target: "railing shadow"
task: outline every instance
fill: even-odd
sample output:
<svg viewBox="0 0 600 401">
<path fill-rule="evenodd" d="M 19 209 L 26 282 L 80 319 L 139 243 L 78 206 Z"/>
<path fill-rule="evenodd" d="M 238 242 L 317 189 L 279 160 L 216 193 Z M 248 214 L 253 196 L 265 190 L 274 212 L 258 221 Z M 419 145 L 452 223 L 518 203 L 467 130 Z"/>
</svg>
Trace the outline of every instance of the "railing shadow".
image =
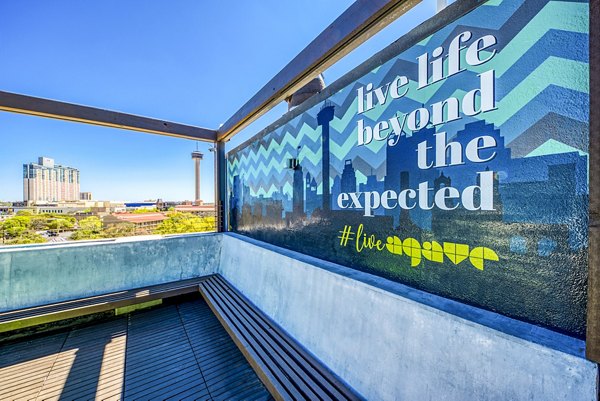
<svg viewBox="0 0 600 401">
<path fill-rule="evenodd" d="M 66 359 L 64 368 L 59 357 L 40 395 L 41 399 L 57 396 L 61 381 L 64 385 L 60 389 L 60 400 L 86 399 L 103 399 L 121 395 L 124 378 L 127 322 L 125 318 L 116 320 L 72 331 L 66 341 L 61 354 Z M 52 375 L 55 375 L 58 386 L 52 386 Z M 70 362 L 70 367 L 67 371 L 63 370 Z"/>
<path fill-rule="evenodd" d="M 0 399 L 42 399 L 57 398 L 66 400 L 120 397 L 122 390 L 125 362 L 126 329 L 128 324 L 124 318 L 90 326 L 10 344 L 0 345 Z"/>
</svg>

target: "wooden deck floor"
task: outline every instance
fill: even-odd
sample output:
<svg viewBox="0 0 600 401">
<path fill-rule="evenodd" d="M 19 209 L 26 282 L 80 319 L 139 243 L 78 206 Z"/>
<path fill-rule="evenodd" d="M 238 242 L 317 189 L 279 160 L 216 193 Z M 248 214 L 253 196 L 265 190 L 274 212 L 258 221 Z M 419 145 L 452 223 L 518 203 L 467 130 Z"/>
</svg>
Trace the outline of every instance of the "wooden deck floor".
<svg viewBox="0 0 600 401">
<path fill-rule="evenodd" d="M 105 400 L 195 399 L 208 400 L 267 400 L 272 399 L 252 369 L 204 301 L 196 300 L 137 313 L 115 320 L 27 341 L 0 346 L 0 400 L 100 399 Z"/>
</svg>

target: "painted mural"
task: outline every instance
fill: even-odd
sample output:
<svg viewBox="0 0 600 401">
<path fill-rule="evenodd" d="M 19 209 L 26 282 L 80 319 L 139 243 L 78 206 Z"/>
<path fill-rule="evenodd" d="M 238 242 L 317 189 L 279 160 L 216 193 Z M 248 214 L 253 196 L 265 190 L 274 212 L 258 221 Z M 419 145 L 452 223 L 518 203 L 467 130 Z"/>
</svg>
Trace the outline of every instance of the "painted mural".
<svg viewBox="0 0 600 401">
<path fill-rule="evenodd" d="M 255 238 L 387 278 L 430 292 L 579 337 L 585 334 L 587 259 L 589 100 L 588 3 L 584 1 L 490 0 L 394 57 L 336 93 L 264 135 L 259 136 L 228 154 L 230 229 Z"/>
</svg>

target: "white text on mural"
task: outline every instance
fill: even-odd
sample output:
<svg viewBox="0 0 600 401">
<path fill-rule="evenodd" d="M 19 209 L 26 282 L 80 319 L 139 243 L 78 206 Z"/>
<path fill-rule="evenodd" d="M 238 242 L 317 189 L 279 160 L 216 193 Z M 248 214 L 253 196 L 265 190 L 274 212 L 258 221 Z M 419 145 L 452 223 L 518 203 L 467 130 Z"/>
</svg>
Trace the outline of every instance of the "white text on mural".
<svg viewBox="0 0 600 401">
<path fill-rule="evenodd" d="M 493 46 L 497 44 L 497 39 L 492 35 L 484 35 L 472 41 L 472 32 L 465 31 L 453 38 L 446 49 L 441 46 L 418 57 L 418 75 L 416 85 L 411 85 L 408 77 L 402 75 L 377 88 L 370 83 L 357 89 L 358 114 L 363 114 L 389 101 L 406 97 L 410 90 L 421 91 L 430 86 L 448 79 L 466 70 L 466 65 L 474 67 L 487 63 L 497 54 Z M 491 69 L 478 74 L 480 84 L 460 97 L 451 96 L 444 100 L 433 103 L 428 107 L 423 106 L 406 113 L 397 113 L 391 118 L 368 125 L 363 117 L 357 121 L 358 146 L 367 145 L 374 141 L 387 141 L 388 146 L 396 146 L 401 138 L 409 131 L 418 136 L 418 131 L 430 125 L 435 126 L 495 110 L 495 70 Z M 493 199 L 494 171 L 485 170 L 477 173 L 477 184 L 464 188 L 461 194 L 456 188 L 442 187 L 434 194 L 432 201 L 429 195 L 433 190 L 428 181 L 420 183 L 416 189 L 406 189 L 399 191 L 341 193 L 336 201 L 341 209 L 364 209 L 364 216 L 373 216 L 373 210 L 378 208 L 391 209 L 395 208 L 431 210 L 435 207 L 445 210 L 453 210 L 461 205 L 468 210 L 494 210 Z M 459 142 L 447 142 L 447 132 L 438 132 L 431 143 L 425 140 L 417 144 L 417 167 L 422 170 L 434 168 L 457 166 L 467 163 L 484 163 L 494 159 L 496 152 L 490 150 L 498 145 L 492 136 L 484 135 L 473 138 L 464 148 Z"/>
</svg>

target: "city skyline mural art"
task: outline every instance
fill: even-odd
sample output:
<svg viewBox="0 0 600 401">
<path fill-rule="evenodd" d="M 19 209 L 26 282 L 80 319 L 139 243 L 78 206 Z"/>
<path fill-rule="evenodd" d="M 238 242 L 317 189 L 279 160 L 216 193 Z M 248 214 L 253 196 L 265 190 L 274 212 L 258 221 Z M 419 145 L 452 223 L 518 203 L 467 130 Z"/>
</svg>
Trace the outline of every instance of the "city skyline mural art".
<svg viewBox="0 0 600 401">
<path fill-rule="evenodd" d="M 228 154 L 229 182 L 229 220 L 232 231 L 399 282 L 403 284 L 582 338 L 585 334 L 587 260 L 589 96 L 588 2 L 522 1 L 488 1 L 380 65 L 373 65 L 370 72 L 294 117 L 282 120 Z"/>
</svg>

